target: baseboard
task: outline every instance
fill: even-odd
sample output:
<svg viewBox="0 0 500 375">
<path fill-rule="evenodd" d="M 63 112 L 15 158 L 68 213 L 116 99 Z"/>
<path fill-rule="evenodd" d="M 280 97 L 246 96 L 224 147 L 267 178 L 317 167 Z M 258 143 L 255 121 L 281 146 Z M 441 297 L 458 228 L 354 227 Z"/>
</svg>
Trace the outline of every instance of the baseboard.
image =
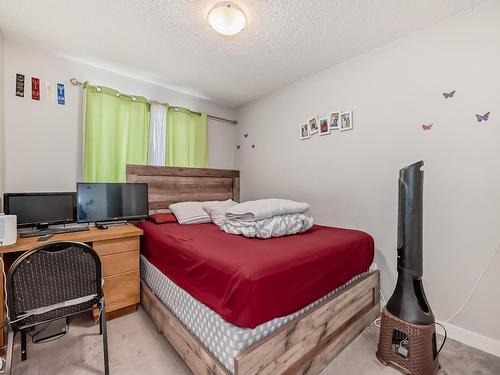
<svg viewBox="0 0 500 375">
<path fill-rule="evenodd" d="M 446 328 L 449 337 L 455 340 L 470 346 L 481 350 L 496 356 L 500 356 L 500 341 L 491 338 L 459 327 L 451 324 L 438 321 L 441 324 Z"/>
</svg>

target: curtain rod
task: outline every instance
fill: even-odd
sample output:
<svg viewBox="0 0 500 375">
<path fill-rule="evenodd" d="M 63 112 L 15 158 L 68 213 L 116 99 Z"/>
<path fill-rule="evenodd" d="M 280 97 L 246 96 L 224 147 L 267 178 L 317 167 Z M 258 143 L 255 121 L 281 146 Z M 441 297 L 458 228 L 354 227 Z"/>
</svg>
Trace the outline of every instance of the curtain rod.
<svg viewBox="0 0 500 375">
<path fill-rule="evenodd" d="M 210 119 L 222 122 L 232 123 L 231 124 L 235 125 L 239 124 L 237 120 L 232 120 L 213 115 L 207 114 L 207 118 Z M 74 78 L 70 78 L 70 83 L 76 86 L 81 86 L 79 87 L 85 88 L 85 82 L 81 82 Z M 188 109 L 190 112 L 198 115 L 202 115 L 201 114 L 200 112 L 192 111 Z M 149 104 L 150 103 L 157 103 L 157 102 L 150 100 L 147 99 Z M 180 108 L 182 107 L 172 106 L 174 108 Z M 158 104 L 162 104 L 164 103 L 160 103 Z"/>
</svg>

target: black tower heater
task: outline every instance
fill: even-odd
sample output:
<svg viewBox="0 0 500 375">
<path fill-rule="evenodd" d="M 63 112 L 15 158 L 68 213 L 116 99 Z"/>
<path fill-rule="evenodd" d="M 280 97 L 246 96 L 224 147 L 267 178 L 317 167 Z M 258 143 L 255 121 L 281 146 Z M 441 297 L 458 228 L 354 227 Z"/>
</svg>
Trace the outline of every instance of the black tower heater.
<svg viewBox="0 0 500 375">
<path fill-rule="evenodd" d="M 423 271 L 422 231 L 423 225 L 423 161 L 419 161 L 400 170 L 399 177 L 399 199 L 397 252 L 398 256 L 397 265 L 398 277 L 395 289 L 382 313 L 381 326 L 377 357 L 383 364 L 395 366 L 407 374 L 421 375 L 434 374 L 438 367 L 434 316 L 425 295 L 422 281 Z"/>
<path fill-rule="evenodd" d="M 423 271 L 423 249 L 422 245 L 423 229 L 423 161 L 419 161 L 400 170 L 399 184 L 398 240 L 397 247 L 398 259 L 397 264 L 398 278 L 395 290 L 386 306 L 389 313 L 405 321 L 416 324 L 433 324 L 435 319 L 426 298 L 422 283 Z"/>
</svg>

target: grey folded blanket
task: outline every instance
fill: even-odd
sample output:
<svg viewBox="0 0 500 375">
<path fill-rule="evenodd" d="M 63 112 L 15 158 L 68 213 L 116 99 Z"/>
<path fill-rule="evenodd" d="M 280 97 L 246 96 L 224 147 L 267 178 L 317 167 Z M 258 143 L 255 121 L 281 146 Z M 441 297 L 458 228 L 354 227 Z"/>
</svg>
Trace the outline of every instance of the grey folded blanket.
<svg viewBox="0 0 500 375">
<path fill-rule="evenodd" d="M 290 214 L 297 214 L 306 212 L 309 208 L 309 204 L 302 202 L 297 202 L 289 200 L 272 198 L 273 199 L 264 199 L 249 201 L 235 205 L 228 210 L 225 215 L 227 219 L 234 220 L 232 219 L 243 221 L 257 221 L 274 217 L 275 216 Z"/>
</svg>

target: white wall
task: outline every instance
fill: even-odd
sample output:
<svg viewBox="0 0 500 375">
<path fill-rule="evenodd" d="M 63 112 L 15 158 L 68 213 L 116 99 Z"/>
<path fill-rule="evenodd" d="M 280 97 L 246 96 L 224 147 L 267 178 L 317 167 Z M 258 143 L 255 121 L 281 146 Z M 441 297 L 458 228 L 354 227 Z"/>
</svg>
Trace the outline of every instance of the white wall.
<svg viewBox="0 0 500 375">
<path fill-rule="evenodd" d="M 424 283 L 427 295 L 437 319 L 444 321 L 454 313 L 465 300 L 476 279 L 500 243 L 500 91 L 497 86 L 500 81 L 500 3 L 493 1 L 475 9 L 410 35 L 386 46 L 298 82 L 239 109 L 241 149 L 237 153 L 238 165 L 242 172 L 242 199 L 277 196 L 310 202 L 317 223 L 361 229 L 373 234 L 376 244 L 376 261 L 382 268 L 382 287 L 386 299 L 392 294 L 396 273 L 397 185 L 398 169 L 422 158 L 425 162 Z M 500 256 L 497 256 L 466 308 L 448 325 L 454 337 L 500 355 L 500 300 L 498 290 L 500 283 Z M 330 111 L 353 109 L 355 130 L 299 141 L 299 126 L 312 115 Z M 492 112 L 490 122 L 478 124 L 475 113 L 482 114 Z M 454 99 L 445 100 L 441 92 L 457 89 Z M 421 124 L 435 123 L 431 131 L 422 131 Z"/>
<path fill-rule="evenodd" d="M 5 185 L 5 153 L 4 130 L 4 102 L 3 98 L 4 68 L 4 40 L 3 35 L 0 29 L 0 196 L 3 194 Z M 0 213 L 3 209 L 3 199 L 0 199 Z"/>
<path fill-rule="evenodd" d="M 74 77 L 82 81 L 87 80 L 92 83 L 114 88 L 125 93 L 139 95 L 162 102 L 167 102 L 172 105 L 184 106 L 197 111 L 204 111 L 212 115 L 233 119 L 236 111 L 206 100 L 197 98 L 98 68 L 57 55 L 20 41 L 7 39 L 5 43 L 5 89 L 6 185 L 6 191 L 35 191 L 74 190 L 76 181 L 81 178 L 82 164 L 81 155 L 82 137 L 82 89 L 69 84 L 69 80 Z M 208 120 L 209 166 L 215 168 L 234 168 L 236 159 L 234 155 L 236 128 L 232 125 Z M 62 106 L 45 100 L 45 80 L 65 83 L 66 92 L 66 105 Z M 15 97 L 15 73 L 22 73 L 26 75 L 25 98 Z M 31 76 L 39 77 L 41 81 L 41 101 L 31 100 Z"/>
</svg>

